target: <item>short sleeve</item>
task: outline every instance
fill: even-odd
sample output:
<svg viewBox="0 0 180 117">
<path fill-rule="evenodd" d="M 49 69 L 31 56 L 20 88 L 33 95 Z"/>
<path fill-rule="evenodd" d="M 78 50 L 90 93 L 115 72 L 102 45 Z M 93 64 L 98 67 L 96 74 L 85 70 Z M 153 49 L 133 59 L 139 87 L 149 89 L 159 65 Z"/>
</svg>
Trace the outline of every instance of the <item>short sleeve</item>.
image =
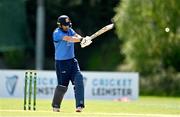
<svg viewBox="0 0 180 117">
<path fill-rule="evenodd" d="M 55 30 L 53 34 L 53 40 L 55 41 L 59 41 L 60 40 L 60 36 L 58 32 L 58 30 Z"/>
<path fill-rule="evenodd" d="M 71 36 L 73 36 L 77 33 L 71 28 L 70 30 L 71 34 Z"/>
</svg>

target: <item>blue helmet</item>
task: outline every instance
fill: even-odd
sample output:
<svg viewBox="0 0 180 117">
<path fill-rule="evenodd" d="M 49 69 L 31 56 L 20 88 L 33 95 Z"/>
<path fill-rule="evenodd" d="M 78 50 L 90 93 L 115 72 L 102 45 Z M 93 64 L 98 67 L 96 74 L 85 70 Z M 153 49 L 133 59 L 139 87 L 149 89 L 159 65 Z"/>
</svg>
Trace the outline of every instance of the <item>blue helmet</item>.
<svg viewBox="0 0 180 117">
<path fill-rule="evenodd" d="M 57 22 L 58 25 L 62 25 L 71 27 L 72 25 L 70 18 L 66 15 L 62 15 L 58 17 Z"/>
</svg>

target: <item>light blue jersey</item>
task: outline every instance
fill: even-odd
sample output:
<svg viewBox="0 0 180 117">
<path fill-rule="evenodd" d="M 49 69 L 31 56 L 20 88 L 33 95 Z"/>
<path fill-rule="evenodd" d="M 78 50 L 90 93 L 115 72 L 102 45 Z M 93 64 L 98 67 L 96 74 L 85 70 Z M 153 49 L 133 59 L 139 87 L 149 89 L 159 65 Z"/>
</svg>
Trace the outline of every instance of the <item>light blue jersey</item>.
<svg viewBox="0 0 180 117">
<path fill-rule="evenodd" d="M 54 32 L 53 33 L 53 38 L 55 50 L 55 60 L 64 60 L 71 59 L 75 57 L 74 52 L 74 42 L 68 42 L 64 40 L 63 39 L 64 36 L 74 36 L 76 34 L 74 30 L 71 28 L 66 32 L 62 31 L 60 28 L 56 28 Z"/>
</svg>

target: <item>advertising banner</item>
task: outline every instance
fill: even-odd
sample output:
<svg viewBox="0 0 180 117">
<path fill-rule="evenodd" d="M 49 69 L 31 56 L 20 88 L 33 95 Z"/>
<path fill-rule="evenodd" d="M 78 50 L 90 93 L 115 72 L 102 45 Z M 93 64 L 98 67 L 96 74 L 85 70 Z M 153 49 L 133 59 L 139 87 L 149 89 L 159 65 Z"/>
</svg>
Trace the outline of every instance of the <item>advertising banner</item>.
<svg viewBox="0 0 180 117">
<path fill-rule="evenodd" d="M 120 99 L 126 97 L 124 98 L 133 99 L 138 99 L 139 93 L 139 77 L 138 73 L 133 73 L 129 72 L 125 73 L 121 72 L 84 72 L 86 71 L 82 72 L 83 76 L 84 83 L 85 89 L 85 98 L 88 99 Z M 25 74 L 26 70 L 0 70 L 0 98 L 23 98 L 24 94 L 24 88 Z M 37 73 L 37 79 L 36 84 L 37 82 L 37 88 L 36 90 L 37 94 L 37 98 L 52 98 L 54 93 L 55 88 L 57 85 L 57 80 L 55 71 L 33 71 Z M 65 99 L 73 99 L 74 97 L 74 92 L 72 84 L 70 82 L 69 87 L 67 92 L 65 95 Z"/>
</svg>

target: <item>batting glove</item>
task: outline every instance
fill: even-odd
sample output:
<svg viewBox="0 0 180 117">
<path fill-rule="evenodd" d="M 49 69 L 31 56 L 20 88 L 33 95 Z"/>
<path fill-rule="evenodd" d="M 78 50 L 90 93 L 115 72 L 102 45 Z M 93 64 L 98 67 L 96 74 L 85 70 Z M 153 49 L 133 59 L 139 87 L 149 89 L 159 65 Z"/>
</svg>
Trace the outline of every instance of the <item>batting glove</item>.
<svg viewBox="0 0 180 117">
<path fill-rule="evenodd" d="M 84 38 L 83 38 L 80 44 L 81 46 L 81 48 L 83 48 L 90 45 L 92 42 L 91 37 L 87 36 Z"/>
</svg>

